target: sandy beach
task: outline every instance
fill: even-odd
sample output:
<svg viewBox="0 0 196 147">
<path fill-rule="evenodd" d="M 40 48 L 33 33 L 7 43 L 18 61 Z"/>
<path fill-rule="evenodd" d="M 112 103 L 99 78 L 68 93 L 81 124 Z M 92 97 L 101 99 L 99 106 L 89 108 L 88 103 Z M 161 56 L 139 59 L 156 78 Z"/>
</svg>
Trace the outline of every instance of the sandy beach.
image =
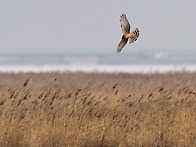
<svg viewBox="0 0 196 147">
<path fill-rule="evenodd" d="M 23 146 L 45 147 L 54 146 L 121 146 L 196 146 L 196 74 L 184 72 L 177 73 L 153 74 L 99 73 L 65 72 L 60 73 L 56 72 L 46 73 L 0 73 L 0 146 L 4 147 Z"/>
</svg>

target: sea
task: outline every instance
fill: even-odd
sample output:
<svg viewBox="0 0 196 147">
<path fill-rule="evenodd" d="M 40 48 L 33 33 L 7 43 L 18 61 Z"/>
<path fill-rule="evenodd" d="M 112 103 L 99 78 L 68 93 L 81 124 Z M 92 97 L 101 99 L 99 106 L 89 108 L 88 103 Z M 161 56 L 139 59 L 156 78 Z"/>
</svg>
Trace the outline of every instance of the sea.
<svg viewBox="0 0 196 147">
<path fill-rule="evenodd" d="M 0 54 L 0 72 L 7 73 L 24 73 L 31 72 L 35 73 L 46 72 L 87 72 L 116 73 L 146 73 L 144 74 L 153 73 L 181 72 L 187 71 L 185 72 L 196 72 L 196 52 L 134 52 L 132 53 L 74 53 L 52 54 L 53 53 L 22 54 L 18 53 Z"/>
</svg>

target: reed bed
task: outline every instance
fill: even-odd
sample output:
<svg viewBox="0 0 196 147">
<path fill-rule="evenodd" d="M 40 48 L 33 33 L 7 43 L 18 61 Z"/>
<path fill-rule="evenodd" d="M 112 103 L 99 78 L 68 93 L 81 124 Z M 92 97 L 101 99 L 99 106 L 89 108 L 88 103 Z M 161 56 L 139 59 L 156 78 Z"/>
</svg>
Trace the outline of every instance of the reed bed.
<svg viewBox="0 0 196 147">
<path fill-rule="evenodd" d="M 10 73 L 0 73 L 0 146 L 14 147 L 25 146 L 29 147 L 78 146 L 84 147 L 109 146 L 120 146 L 124 147 L 129 146 L 152 146 L 156 147 L 161 146 L 196 146 L 196 74 L 184 72 L 182 73 L 152 74 L 135 74 L 115 73 L 111 74 L 103 73 L 97 73 L 67 72 L 61 73 L 56 72 L 52 73 L 20 73 L 16 74 Z"/>
</svg>

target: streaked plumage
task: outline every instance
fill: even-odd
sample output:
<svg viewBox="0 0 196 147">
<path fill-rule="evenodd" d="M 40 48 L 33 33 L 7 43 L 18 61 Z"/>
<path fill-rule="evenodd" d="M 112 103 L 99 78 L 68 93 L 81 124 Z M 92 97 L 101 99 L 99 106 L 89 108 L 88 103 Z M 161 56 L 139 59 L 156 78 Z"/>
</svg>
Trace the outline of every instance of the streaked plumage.
<svg viewBox="0 0 196 147">
<path fill-rule="evenodd" d="M 139 36 L 139 31 L 136 27 L 130 34 L 130 25 L 128 20 L 127 19 L 125 14 L 123 14 L 120 16 L 121 20 L 120 18 L 121 26 L 123 34 L 122 38 L 118 45 L 117 50 L 117 52 L 120 52 L 124 46 L 125 46 L 129 39 L 129 43 L 134 43 L 137 39 Z"/>
</svg>

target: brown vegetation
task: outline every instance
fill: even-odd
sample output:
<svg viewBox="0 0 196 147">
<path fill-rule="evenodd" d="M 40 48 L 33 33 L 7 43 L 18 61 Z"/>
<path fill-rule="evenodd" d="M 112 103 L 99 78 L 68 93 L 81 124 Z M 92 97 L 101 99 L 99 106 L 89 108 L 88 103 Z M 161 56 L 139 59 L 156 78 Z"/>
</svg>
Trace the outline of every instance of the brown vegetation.
<svg viewBox="0 0 196 147">
<path fill-rule="evenodd" d="M 41 146 L 45 147 L 54 146 L 196 146 L 196 73 L 179 73 L 157 74 L 146 75 L 138 74 L 127 74 L 71 73 L 45 73 L 35 74 L 31 73 L 9 74 L 0 73 L 0 146 L 34 146 L 36 147 Z"/>
</svg>

